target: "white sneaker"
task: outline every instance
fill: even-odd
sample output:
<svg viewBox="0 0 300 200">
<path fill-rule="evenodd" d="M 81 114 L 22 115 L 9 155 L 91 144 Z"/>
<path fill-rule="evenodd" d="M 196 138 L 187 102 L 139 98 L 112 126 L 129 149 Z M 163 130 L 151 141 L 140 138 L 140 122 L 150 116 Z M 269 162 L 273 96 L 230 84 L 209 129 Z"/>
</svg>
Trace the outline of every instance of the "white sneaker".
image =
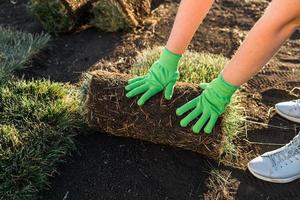
<svg viewBox="0 0 300 200">
<path fill-rule="evenodd" d="M 291 142 L 280 148 L 276 150 L 264 153 L 264 154 L 252 160 L 248 164 L 248 168 L 251 173 L 256 177 L 265 181 L 277 183 L 287 183 L 299 178 L 300 178 L 300 132 Z"/>
<path fill-rule="evenodd" d="M 297 100 L 285 102 L 282 102 L 275 105 L 276 112 L 283 117 L 291 121 L 298 123 L 300 123 L 300 99 Z"/>
</svg>

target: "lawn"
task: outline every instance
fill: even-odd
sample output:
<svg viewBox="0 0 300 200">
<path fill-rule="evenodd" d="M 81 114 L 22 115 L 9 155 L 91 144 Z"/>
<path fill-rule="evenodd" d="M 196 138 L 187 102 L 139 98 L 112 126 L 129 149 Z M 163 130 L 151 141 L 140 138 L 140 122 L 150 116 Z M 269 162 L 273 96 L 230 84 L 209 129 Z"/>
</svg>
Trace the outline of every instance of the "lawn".
<svg viewBox="0 0 300 200">
<path fill-rule="evenodd" d="M 83 122 L 80 112 L 80 103 L 77 97 L 77 91 L 74 86 L 52 82 L 48 80 L 25 80 L 14 78 L 11 74 L 16 70 L 23 68 L 30 59 L 46 46 L 49 36 L 44 34 L 34 36 L 30 34 L 17 31 L 10 29 L 0 28 L 0 36 L 1 72 L 0 74 L 2 82 L 0 85 L 0 143 L 0 199 L 36 199 L 38 196 L 38 192 L 46 188 L 49 184 L 49 178 L 54 175 L 58 164 L 64 160 L 75 147 L 73 138 L 82 126 Z"/>
</svg>

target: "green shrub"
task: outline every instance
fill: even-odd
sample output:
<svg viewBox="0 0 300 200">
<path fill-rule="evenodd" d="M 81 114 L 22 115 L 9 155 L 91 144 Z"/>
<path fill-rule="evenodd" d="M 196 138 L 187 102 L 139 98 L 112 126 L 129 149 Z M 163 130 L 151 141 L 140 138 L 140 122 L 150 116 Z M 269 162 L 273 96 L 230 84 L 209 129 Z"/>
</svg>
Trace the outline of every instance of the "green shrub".
<svg viewBox="0 0 300 200">
<path fill-rule="evenodd" d="M 21 80 L 11 80 L 0 87 L 0 167 L 0 199 L 10 200 L 11 199 L 17 200 L 22 199 L 36 199 L 39 191 L 45 188 L 48 184 L 49 176 L 53 176 L 58 163 L 62 161 L 74 148 L 73 138 L 75 134 L 83 124 L 82 116 L 79 111 L 79 103 L 77 95 L 77 91 L 73 87 L 51 82 L 46 80 L 27 81 Z"/>
<path fill-rule="evenodd" d="M 45 47 L 49 40 L 50 36 L 46 34 L 37 35 L 33 35 L 29 33 L 25 33 L 8 28 L 4 28 L 0 26 L 0 82 L 4 82 L 15 70 L 22 69 L 31 57 L 37 53 L 40 50 Z"/>
<path fill-rule="evenodd" d="M 205 82 L 209 82 L 216 78 L 222 70 L 228 59 L 222 56 L 208 53 L 201 53 L 191 52 L 187 51 L 184 55 L 180 61 L 179 66 L 180 76 L 179 81 L 193 83 L 197 84 Z M 233 141 L 237 136 L 243 129 L 244 119 L 244 109 L 241 104 L 241 94 L 237 91 L 233 96 L 231 102 L 223 115 L 222 126 L 222 131 L 225 135 L 225 142 L 223 150 L 226 153 L 235 154 L 236 149 L 233 143 Z M 155 48 L 146 50 L 140 53 L 137 57 L 135 63 L 130 71 L 130 73 L 137 75 L 142 75 L 146 74 L 152 63 L 158 59 L 163 47 L 155 47 Z"/>
</svg>

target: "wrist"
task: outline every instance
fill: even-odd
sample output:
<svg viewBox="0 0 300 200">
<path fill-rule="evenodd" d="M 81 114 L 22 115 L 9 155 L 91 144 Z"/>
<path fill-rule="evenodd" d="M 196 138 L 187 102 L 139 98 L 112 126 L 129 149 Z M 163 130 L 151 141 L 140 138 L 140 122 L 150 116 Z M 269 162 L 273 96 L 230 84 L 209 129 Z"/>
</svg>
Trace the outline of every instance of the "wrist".
<svg viewBox="0 0 300 200">
<path fill-rule="evenodd" d="M 177 54 L 172 52 L 166 48 L 164 48 L 162 52 L 158 61 L 161 65 L 169 69 L 173 70 L 177 70 L 179 62 L 182 56 L 181 54 Z"/>
</svg>

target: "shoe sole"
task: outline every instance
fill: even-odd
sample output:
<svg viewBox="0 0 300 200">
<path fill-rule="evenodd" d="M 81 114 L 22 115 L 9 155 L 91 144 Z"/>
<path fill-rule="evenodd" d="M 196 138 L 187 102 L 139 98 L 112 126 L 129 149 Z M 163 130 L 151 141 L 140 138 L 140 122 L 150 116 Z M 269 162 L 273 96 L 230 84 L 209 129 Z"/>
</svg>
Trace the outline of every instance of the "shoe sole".
<svg viewBox="0 0 300 200">
<path fill-rule="evenodd" d="M 300 123 L 300 118 L 296 118 L 291 116 L 289 116 L 282 112 L 275 106 L 275 109 L 278 114 L 284 118 L 296 123 Z"/>
<path fill-rule="evenodd" d="M 248 168 L 248 169 L 251 173 L 251 174 L 257 178 L 262 180 L 265 181 L 275 183 L 288 183 L 300 178 L 300 175 L 299 175 L 292 177 L 284 179 L 274 179 L 262 176 L 254 172 L 249 165 L 249 162 L 247 166 Z"/>
</svg>

